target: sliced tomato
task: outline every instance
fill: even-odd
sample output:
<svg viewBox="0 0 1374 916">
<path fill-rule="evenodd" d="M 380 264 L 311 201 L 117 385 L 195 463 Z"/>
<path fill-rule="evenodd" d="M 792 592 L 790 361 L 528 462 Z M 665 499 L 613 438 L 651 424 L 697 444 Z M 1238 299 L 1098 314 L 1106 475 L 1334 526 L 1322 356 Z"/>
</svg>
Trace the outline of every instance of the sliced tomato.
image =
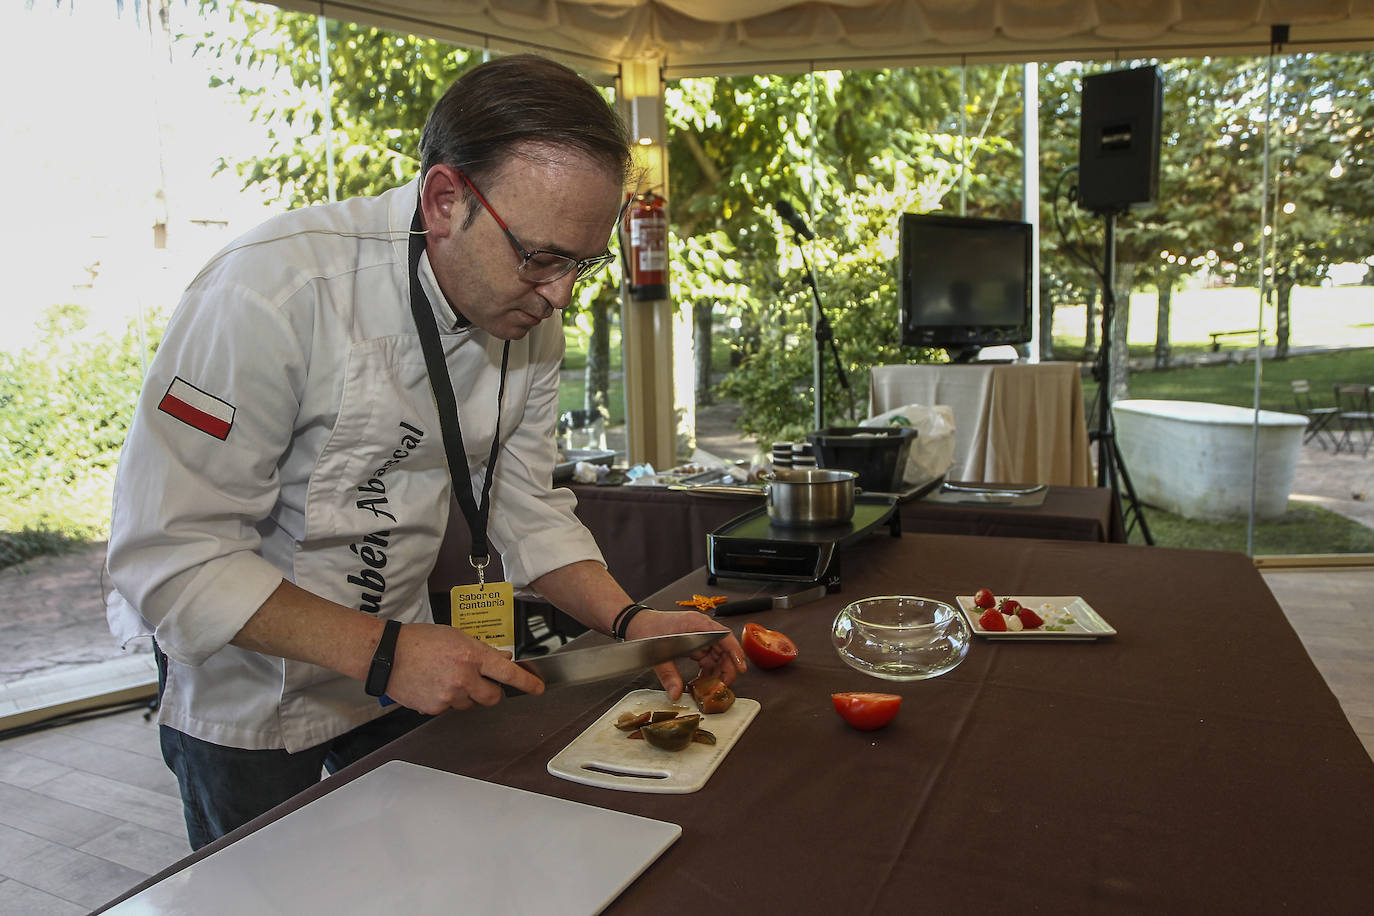
<svg viewBox="0 0 1374 916">
<path fill-rule="evenodd" d="M 785 665 L 797 657 L 797 648 L 790 638 L 780 632 L 766 628 L 751 621 L 745 625 L 741 642 L 746 654 L 754 665 L 761 669 L 771 669 Z"/>
<path fill-rule="evenodd" d="M 898 713 L 902 699 L 899 695 L 871 692 L 850 692 L 832 694 L 832 701 L 835 709 L 849 725 L 859 730 L 869 731 L 879 729 L 889 724 Z"/>
</svg>

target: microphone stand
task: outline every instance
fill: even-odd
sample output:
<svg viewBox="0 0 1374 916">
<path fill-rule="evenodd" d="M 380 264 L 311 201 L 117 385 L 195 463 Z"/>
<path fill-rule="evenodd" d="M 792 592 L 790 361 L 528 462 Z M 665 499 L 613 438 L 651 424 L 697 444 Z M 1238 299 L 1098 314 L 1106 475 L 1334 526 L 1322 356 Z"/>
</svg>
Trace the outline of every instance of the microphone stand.
<svg viewBox="0 0 1374 916">
<path fill-rule="evenodd" d="M 853 413 L 852 391 L 840 358 L 831 325 L 825 313 L 819 294 L 814 271 L 806 257 L 802 233 L 793 225 L 793 232 L 805 269 L 805 279 L 810 288 L 814 307 L 814 337 L 816 345 L 813 361 L 813 381 L 815 390 L 814 421 L 816 432 L 824 428 L 824 378 L 823 367 L 826 345 L 828 344 L 833 357 L 840 385 L 849 393 Z"/>
</svg>

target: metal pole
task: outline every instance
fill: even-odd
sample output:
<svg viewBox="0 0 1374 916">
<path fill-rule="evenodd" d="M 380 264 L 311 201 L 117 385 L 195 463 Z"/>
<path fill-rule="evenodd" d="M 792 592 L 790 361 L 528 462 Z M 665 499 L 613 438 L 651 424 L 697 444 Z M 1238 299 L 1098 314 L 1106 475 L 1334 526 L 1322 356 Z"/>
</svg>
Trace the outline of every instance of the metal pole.
<svg viewBox="0 0 1374 916">
<path fill-rule="evenodd" d="M 1268 240 L 1273 223 L 1269 213 L 1271 207 L 1270 196 L 1271 136 L 1275 50 L 1278 35 L 1271 35 L 1271 43 L 1267 63 L 1267 70 L 1262 175 L 1259 298 L 1257 313 L 1257 326 L 1253 402 L 1250 504 L 1247 528 L 1247 555 L 1254 556 L 1254 533 L 1256 516 L 1258 479 L 1260 390 L 1262 378 L 1262 353 L 1264 305 L 1268 294 L 1269 276 L 1267 261 L 1270 255 Z"/>
<path fill-rule="evenodd" d="M 326 29 L 326 18 L 317 14 L 317 29 L 320 58 L 320 84 L 323 103 L 323 120 L 322 129 L 324 133 L 328 201 L 333 202 L 337 200 L 337 189 L 334 162 L 332 107 L 332 82 L 329 63 L 329 47 Z"/>
<path fill-rule="evenodd" d="M 1111 335 L 1115 305 L 1114 277 L 1115 265 L 1115 212 L 1108 211 L 1104 216 L 1104 234 L 1103 303 L 1100 350 L 1101 376 L 1099 380 L 1098 402 L 1099 406 L 1098 431 L 1103 438 L 1099 439 L 1097 486 L 1107 486 L 1107 464 L 1114 459 L 1109 451 L 1112 438 L 1112 430 L 1110 410 L 1111 392 Z"/>
</svg>

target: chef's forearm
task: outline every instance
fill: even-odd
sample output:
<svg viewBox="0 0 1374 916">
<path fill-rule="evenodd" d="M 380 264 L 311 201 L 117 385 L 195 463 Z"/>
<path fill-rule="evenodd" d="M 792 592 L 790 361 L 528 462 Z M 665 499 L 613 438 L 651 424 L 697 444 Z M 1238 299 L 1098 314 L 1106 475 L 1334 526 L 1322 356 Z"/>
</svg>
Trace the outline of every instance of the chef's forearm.
<svg viewBox="0 0 1374 916">
<path fill-rule="evenodd" d="M 599 632 L 609 634 L 616 614 L 633 601 L 600 562 L 586 560 L 560 567 L 534 580 L 531 585 L 541 595 L 559 609 Z"/>
<path fill-rule="evenodd" d="M 279 586 L 248 620 L 231 642 L 235 646 L 253 651 L 321 666 L 359 680 L 365 679 L 384 626 L 384 621 L 359 611 L 337 604 L 283 580 Z"/>
</svg>

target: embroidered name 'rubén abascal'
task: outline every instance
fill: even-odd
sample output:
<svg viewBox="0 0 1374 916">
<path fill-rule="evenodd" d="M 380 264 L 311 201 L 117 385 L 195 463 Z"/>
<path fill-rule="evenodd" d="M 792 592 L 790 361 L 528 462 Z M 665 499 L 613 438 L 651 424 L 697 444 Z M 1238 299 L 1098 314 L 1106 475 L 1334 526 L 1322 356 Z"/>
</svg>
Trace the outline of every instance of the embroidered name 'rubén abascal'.
<svg viewBox="0 0 1374 916">
<path fill-rule="evenodd" d="M 350 544 L 350 549 L 363 564 L 359 571 L 347 576 L 348 583 L 361 589 L 358 607 L 368 613 L 379 614 L 386 587 L 385 575 L 382 571 L 387 563 L 386 549 L 389 545 L 391 529 L 369 533 L 360 543 Z M 383 517 L 396 524 L 399 520 L 390 510 L 386 484 L 383 478 L 415 450 L 419 448 L 425 433 L 408 422 L 402 421 L 398 425 L 406 432 L 401 435 L 398 447 L 393 450 L 391 457 L 375 470 L 365 483 L 356 488 L 360 494 L 355 503 L 356 509 L 369 511 L 378 518 Z"/>
</svg>

